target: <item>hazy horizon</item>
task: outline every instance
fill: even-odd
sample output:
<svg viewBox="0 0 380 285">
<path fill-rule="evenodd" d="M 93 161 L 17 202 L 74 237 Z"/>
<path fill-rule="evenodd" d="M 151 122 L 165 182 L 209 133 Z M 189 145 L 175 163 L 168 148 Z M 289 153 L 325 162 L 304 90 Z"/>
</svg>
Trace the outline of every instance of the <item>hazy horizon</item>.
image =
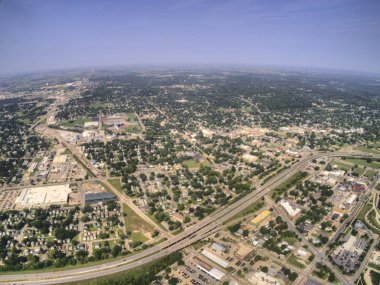
<svg viewBox="0 0 380 285">
<path fill-rule="evenodd" d="M 259 67 L 311 68 L 341 71 L 351 71 L 380 74 L 380 54 L 378 50 L 380 43 L 380 1 L 335 0 L 329 1 L 314 1 L 308 0 L 286 1 L 239 0 L 235 1 L 170 0 L 160 1 L 68 1 L 52 0 L 20 1 L 2 0 L 0 4 L 0 74 L 105 66 L 158 65 L 231 65 Z"/>
</svg>

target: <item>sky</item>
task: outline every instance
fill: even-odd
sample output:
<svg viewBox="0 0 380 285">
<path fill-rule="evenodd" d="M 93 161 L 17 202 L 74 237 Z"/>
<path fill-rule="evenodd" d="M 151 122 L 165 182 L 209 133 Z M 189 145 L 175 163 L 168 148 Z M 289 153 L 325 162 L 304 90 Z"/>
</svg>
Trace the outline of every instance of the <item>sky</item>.
<svg viewBox="0 0 380 285">
<path fill-rule="evenodd" d="M 111 0 L 0 0 L 0 73 L 12 73 L 54 69 L 121 65 L 200 64 L 217 64 L 285 66 L 321 68 L 380 73 L 380 0 L 162 0 L 127 0 L 123 1 Z"/>
</svg>

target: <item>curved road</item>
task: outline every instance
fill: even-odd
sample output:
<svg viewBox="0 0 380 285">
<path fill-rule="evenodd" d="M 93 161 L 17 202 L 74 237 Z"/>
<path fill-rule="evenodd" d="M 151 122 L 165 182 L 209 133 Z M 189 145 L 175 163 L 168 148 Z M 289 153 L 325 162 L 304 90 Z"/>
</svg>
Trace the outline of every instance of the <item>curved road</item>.
<svg viewBox="0 0 380 285">
<path fill-rule="evenodd" d="M 155 260 L 171 253 L 182 249 L 207 236 L 216 231 L 216 229 L 229 219 L 256 201 L 263 197 L 289 177 L 299 171 L 305 169 L 310 160 L 327 157 L 342 157 L 347 156 L 351 157 L 380 158 L 380 155 L 371 154 L 356 152 L 349 153 L 341 152 L 332 152 L 330 153 L 318 153 L 302 158 L 296 163 L 271 179 L 261 187 L 232 204 L 222 208 L 198 223 L 190 227 L 183 232 L 175 236 L 160 244 L 135 254 L 116 261 L 105 262 L 104 264 L 91 266 L 75 269 L 52 272 L 23 274 L 5 275 L 0 275 L 0 284 L 56 284 L 89 279 L 112 274 L 130 269 Z M 346 280 L 340 280 L 342 284 L 347 284 Z"/>
</svg>

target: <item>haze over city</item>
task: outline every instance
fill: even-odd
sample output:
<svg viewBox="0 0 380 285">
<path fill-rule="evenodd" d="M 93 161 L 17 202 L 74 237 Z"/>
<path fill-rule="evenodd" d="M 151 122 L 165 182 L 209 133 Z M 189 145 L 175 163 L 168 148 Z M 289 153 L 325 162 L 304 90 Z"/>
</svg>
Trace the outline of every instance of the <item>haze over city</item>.
<svg viewBox="0 0 380 285">
<path fill-rule="evenodd" d="M 378 50 L 380 43 L 380 2 L 375 0 L 343 0 L 321 1 L 308 0 L 286 1 L 239 0 L 235 1 L 218 0 L 214 1 L 199 0 L 123 1 L 66 1 L 52 0 L 41 1 L 1 0 L 0 5 L 0 73 L 107 65 L 156 64 L 229 64 L 310 67 L 380 73 L 380 54 Z"/>
<path fill-rule="evenodd" d="M 157 0 L 153 1 L 49 0 L 0 0 L 0 285 L 318 285 L 380 285 L 380 0 Z"/>
</svg>

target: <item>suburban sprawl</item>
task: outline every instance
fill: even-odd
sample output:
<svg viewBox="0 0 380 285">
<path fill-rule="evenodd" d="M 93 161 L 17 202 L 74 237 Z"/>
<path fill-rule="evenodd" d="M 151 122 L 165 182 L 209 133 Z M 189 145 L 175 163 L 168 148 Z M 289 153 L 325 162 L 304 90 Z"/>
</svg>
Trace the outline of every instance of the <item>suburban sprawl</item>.
<svg viewBox="0 0 380 285">
<path fill-rule="evenodd" d="M 343 284 L 380 285 L 380 78 L 361 75 L 304 71 L 223 67 L 207 68 L 140 68 L 132 69 L 97 69 L 20 75 L 0 78 L 0 284 L 183 284 L 204 285 L 208 284 L 297 285 Z"/>
</svg>

